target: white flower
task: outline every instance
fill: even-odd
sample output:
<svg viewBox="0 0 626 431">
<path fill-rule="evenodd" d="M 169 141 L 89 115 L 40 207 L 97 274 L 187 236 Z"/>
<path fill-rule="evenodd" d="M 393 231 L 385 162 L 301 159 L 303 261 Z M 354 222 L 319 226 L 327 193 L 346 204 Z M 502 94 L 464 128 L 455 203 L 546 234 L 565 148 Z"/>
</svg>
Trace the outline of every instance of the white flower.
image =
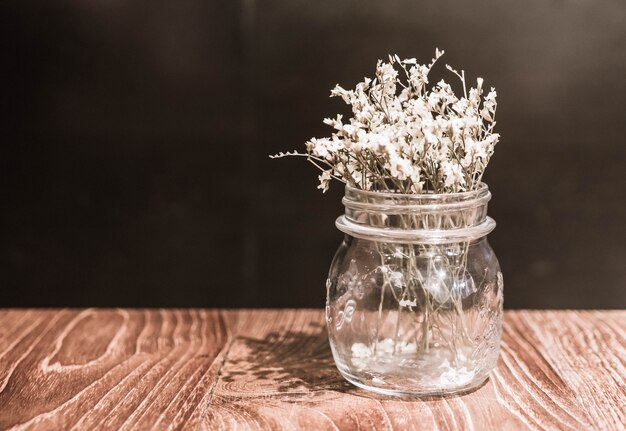
<svg viewBox="0 0 626 431">
<path fill-rule="evenodd" d="M 336 85 L 334 89 L 332 90 L 331 91 L 331 97 L 335 97 L 338 96 L 342 98 L 346 104 L 350 104 L 353 93 L 354 92 L 346 90 L 341 87 L 342 86 Z"/>
<path fill-rule="evenodd" d="M 482 117 L 486 120 L 492 122 L 494 121 L 495 112 L 497 105 L 496 98 L 497 94 L 494 88 L 491 88 L 491 90 L 485 98 L 481 112 Z"/>
<path fill-rule="evenodd" d="M 328 145 L 330 142 L 330 140 L 326 138 L 319 139 L 313 138 L 307 142 L 307 151 L 317 157 L 324 158 L 329 154 L 328 149 Z"/>
<path fill-rule="evenodd" d="M 408 81 L 412 88 L 418 92 L 428 83 L 428 75 L 430 71 L 430 68 L 424 65 L 417 65 L 410 68 Z"/>
<path fill-rule="evenodd" d="M 465 185 L 465 178 L 463 174 L 463 169 L 461 165 L 457 162 L 452 160 L 447 160 L 442 162 L 441 169 L 445 180 L 444 184 L 446 188 L 450 191 L 455 192 L 463 189 Z"/>
<path fill-rule="evenodd" d="M 325 171 L 320 175 L 318 177 L 320 183 L 317 188 L 322 190 L 324 194 L 329 188 L 329 183 L 332 177 L 329 171 Z"/>
<path fill-rule="evenodd" d="M 379 60 L 377 65 L 376 74 L 378 78 L 382 81 L 386 81 L 388 80 L 395 81 L 398 74 L 398 71 L 389 63 L 385 63 Z"/>
<path fill-rule="evenodd" d="M 323 123 L 331 126 L 337 130 L 341 130 L 343 126 L 342 122 L 341 121 L 343 116 L 339 114 L 338 114 L 336 118 L 337 119 L 325 118 L 323 121 Z"/>
<path fill-rule="evenodd" d="M 390 168 L 389 168 L 391 175 L 399 180 L 405 180 L 411 176 L 413 172 L 413 167 L 411 161 L 408 159 L 395 155 L 390 158 L 389 164 Z"/>
</svg>

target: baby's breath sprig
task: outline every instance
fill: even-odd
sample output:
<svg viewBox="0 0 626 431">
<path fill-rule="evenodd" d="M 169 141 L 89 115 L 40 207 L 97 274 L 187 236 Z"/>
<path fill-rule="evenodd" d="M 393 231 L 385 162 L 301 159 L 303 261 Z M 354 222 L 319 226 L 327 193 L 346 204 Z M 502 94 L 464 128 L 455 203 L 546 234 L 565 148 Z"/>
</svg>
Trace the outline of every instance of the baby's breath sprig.
<svg viewBox="0 0 626 431">
<path fill-rule="evenodd" d="M 473 190 L 477 188 L 501 135 L 494 133 L 496 106 L 496 92 L 493 87 L 483 98 L 483 79 L 478 77 L 476 85 L 467 91 L 464 71 L 459 72 L 446 64 L 447 69 L 458 77 L 463 86 L 463 97 L 457 97 L 449 84 L 442 80 L 428 90 L 430 70 L 445 52 L 436 49 L 435 56 L 428 65 L 421 65 L 413 58 L 401 60 L 397 55 L 389 55 L 389 62 L 378 60 L 374 79 L 366 78 L 352 90 L 347 90 L 338 85 L 331 91 L 331 97 L 339 97 L 351 107 L 353 116 L 344 124 L 342 115 L 324 119 L 324 123 L 336 129 L 329 138 L 313 138 L 306 143 L 306 153 L 294 152 L 280 153 L 269 157 L 304 156 L 321 171 L 319 188 L 326 192 L 333 178 L 360 189 L 409 193 L 449 193 Z M 399 78 L 400 72 L 404 73 L 404 79 Z"/>
</svg>

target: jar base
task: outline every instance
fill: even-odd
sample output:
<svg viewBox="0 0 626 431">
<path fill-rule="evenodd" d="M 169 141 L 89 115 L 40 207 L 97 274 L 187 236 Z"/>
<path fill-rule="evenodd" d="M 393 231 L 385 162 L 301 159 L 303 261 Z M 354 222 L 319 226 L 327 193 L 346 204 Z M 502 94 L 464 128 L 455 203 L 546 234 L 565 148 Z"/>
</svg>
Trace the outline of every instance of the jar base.
<svg viewBox="0 0 626 431">
<path fill-rule="evenodd" d="M 476 379 L 462 386 L 451 388 L 443 388 L 439 389 L 433 388 L 397 388 L 376 386 L 362 381 L 354 376 L 346 373 L 339 369 L 339 371 L 343 378 L 353 385 L 365 390 L 382 395 L 405 397 L 417 397 L 421 398 L 432 397 L 441 397 L 457 395 L 463 395 L 474 391 L 483 386 L 489 378 L 489 375 Z"/>
</svg>

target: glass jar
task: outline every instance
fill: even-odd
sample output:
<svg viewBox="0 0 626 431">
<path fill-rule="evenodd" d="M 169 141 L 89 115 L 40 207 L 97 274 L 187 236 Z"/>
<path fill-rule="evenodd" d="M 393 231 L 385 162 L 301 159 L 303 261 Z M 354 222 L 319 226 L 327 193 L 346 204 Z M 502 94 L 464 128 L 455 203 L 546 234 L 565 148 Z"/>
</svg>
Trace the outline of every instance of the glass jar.
<svg viewBox="0 0 626 431">
<path fill-rule="evenodd" d="M 405 194 L 365 191 L 347 186 L 344 199 L 345 214 L 337 219 L 336 226 L 346 235 L 332 262 L 327 283 L 326 319 L 331 349 L 338 369 L 346 379 L 357 386 L 384 394 L 428 396 L 464 392 L 480 386 L 494 367 L 498 356 L 502 325 L 503 283 L 498 261 L 485 236 L 495 228 L 495 223 L 487 214 L 487 204 L 491 196 L 486 184 L 474 191 L 450 194 Z"/>
</svg>

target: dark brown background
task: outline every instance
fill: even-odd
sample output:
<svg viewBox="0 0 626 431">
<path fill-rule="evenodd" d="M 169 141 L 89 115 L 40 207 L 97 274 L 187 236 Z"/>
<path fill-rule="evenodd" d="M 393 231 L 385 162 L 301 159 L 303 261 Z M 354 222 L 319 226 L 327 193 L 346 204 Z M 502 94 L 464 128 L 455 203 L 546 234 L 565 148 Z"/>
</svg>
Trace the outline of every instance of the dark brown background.
<svg viewBox="0 0 626 431">
<path fill-rule="evenodd" d="M 316 190 L 316 172 L 302 160 L 268 160 L 267 154 L 300 147 L 310 137 L 330 134 L 320 120 L 343 109 L 341 102 L 327 97 L 336 82 L 348 87 L 372 73 L 375 61 L 391 52 L 428 61 L 436 46 L 446 49 L 445 61 L 466 70 L 472 82 L 478 74 L 499 93 L 498 127 L 502 137 L 486 177 L 494 195 L 489 212 L 499 225 L 490 238 L 504 269 L 507 307 L 626 307 L 626 137 L 626 4 L 623 0 L 572 1 L 338 1 L 270 0 L 214 1 L 79 0 L 9 1 L 0 4 L 1 66 L 1 174 L 0 306 L 322 306 L 326 271 L 341 237 L 333 222 L 342 210 L 339 183 L 324 196 Z"/>
</svg>

